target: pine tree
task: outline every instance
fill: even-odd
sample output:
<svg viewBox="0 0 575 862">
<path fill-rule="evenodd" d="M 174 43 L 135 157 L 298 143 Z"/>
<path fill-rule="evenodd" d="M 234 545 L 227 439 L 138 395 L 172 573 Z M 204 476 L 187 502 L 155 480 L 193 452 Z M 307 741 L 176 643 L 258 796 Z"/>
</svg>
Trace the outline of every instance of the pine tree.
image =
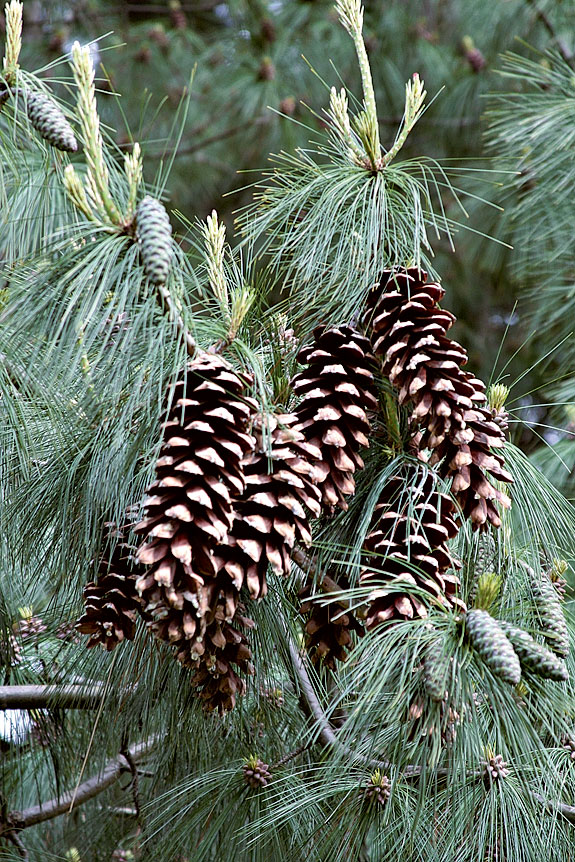
<svg viewBox="0 0 575 862">
<path fill-rule="evenodd" d="M 292 859 L 448 862 L 490 859 L 571 859 L 575 810 L 571 581 L 575 520 L 571 503 L 529 460 L 515 435 L 514 387 L 503 379 L 516 345 L 502 345 L 501 380 L 488 386 L 481 377 L 495 356 L 478 357 L 469 328 L 448 336 L 479 260 L 459 224 L 463 185 L 475 200 L 479 171 L 449 172 L 433 157 L 451 152 L 450 134 L 434 134 L 423 79 L 411 67 L 414 55 L 450 83 L 441 118 L 478 120 L 478 99 L 502 36 L 453 34 L 438 2 L 417 23 L 404 3 L 389 3 L 381 16 L 353 0 L 324 3 L 205 5 L 205 12 L 174 2 L 163 25 L 150 27 L 136 60 L 142 70 L 158 52 L 179 68 L 193 45 L 210 70 L 188 104 L 192 117 L 217 86 L 228 93 L 231 57 L 243 68 L 226 112 L 211 109 L 210 131 L 229 165 L 245 167 L 229 142 L 231 123 L 246 127 L 245 151 L 278 143 L 287 119 L 257 120 L 266 103 L 297 120 L 271 170 L 242 192 L 237 234 L 229 243 L 221 217 L 182 195 L 185 152 L 152 176 L 156 142 L 115 141 L 89 49 L 73 45 L 68 89 L 27 68 L 27 36 L 19 0 L 7 3 L 0 144 L 4 221 L 0 234 L 5 276 L 0 297 L 0 657 L 4 679 L 0 691 L 3 742 L 0 840 L 5 858 L 92 860 L 227 860 Z M 308 132 L 295 100 L 291 48 L 297 38 L 321 43 L 343 72 L 326 96 L 318 76 Z M 561 35 L 554 34 L 560 57 L 529 67 L 530 81 L 555 87 L 568 109 L 571 56 Z M 523 154 L 534 188 L 510 171 L 501 193 L 545 199 L 546 163 L 532 151 Z M 500 150 L 517 100 L 535 137 L 528 101 L 511 90 L 491 112 L 491 138 Z M 548 265 L 565 255 L 564 199 L 558 213 L 545 212 Z M 537 5 L 514 3 L 517 33 L 536 25 L 538 39 L 555 25 Z M 533 213 L 519 210 L 514 229 L 529 275 L 534 244 Z M 233 48 L 222 63 L 209 43 L 210 26 Z M 399 120 L 392 135 L 380 108 L 385 91 Z M 461 132 L 459 156 L 472 152 L 475 135 Z M 196 147 L 184 109 L 179 132 Z M 508 29 L 508 9 L 493 11 L 500 29 Z M 444 249 L 457 240 L 458 256 L 451 265 Z M 456 8 L 465 22 L 473 6 L 460 0 Z M 192 171 L 185 188 L 208 187 Z M 472 231 L 485 227 L 471 207 Z M 407 63 L 405 90 L 396 84 Z M 172 217 L 179 208 L 197 221 Z"/>
</svg>

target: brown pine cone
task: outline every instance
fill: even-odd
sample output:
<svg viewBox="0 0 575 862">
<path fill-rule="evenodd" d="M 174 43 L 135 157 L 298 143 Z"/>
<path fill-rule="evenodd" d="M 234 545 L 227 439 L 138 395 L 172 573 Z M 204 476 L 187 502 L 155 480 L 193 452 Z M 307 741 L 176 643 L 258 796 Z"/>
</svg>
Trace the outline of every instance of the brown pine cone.
<svg viewBox="0 0 575 862">
<path fill-rule="evenodd" d="M 91 648 L 101 644 L 108 652 L 114 649 L 121 641 L 134 639 L 136 628 L 136 622 L 141 606 L 141 601 L 136 589 L 136 581 L 138 568 L 133 556 L 133 549 L 124 542 L 123 533 L 114 525 L 109 523 L 105 525 L 104 551 L 98 562 L 98 581 L 88 583 L 84 589 L 84 613 L 74 626 L 79 633 L 91 635 L 86 647 Z"/>
<path fill-rule="evenodd" d="M 345 510 L 348 506 L 345 498 L 355 492 L 354 472 L 364 466 L 358 451 L 363 447 L 368 447 L 370 426 L 366 412 L 377 409 L 373 378 L 373 361 L 368 340 L 349 325 L 327 328 L 320 326 L 314 330 L 314 344 L 303 348 L 298 355 L 298 362 L 308 366 L 294 377 L 292 386 L 299 401 L 295 411 L 307 441 L 321 450 L 321 460 L 318 465 L 322 474 L 319 483 L 322 495 L 322 505 L 331 513 L 338 507 Z"/>
<path fill-rule="evenodd" d="M 269 564 L 276 575 L 285 576 L 290 572 L 290 553 L 296 542 L 308 546 L 311 542 L 311 533 L 308 521 L 308 512 L 317 517 L 320 513 L 320 492 L 314 483 L 318 477 L 315 465 L 320 456 L 319 449 L 307 443 L 294 414 L 287 414 L 263 416 L 259 414 L 254 418 L 253 429 L 257 447 L 242 460 L 246 486 L 244 492 L 236 504 L 236 512 L 227 545 L 218 548 L 214 558 L 221 572 L 227 572 L 232 583 L 239 589 L 245 583 L 253 599 L 263 597 L 267 591 L 266 573 Z"/>
<path fill-rule="evenodd" d="M 503 467 L 503 456 L 493 451 L 504 447 L 504 433 L 487 407 L 484 384 L 461 367 L 467 363 L 467 352 L 445 334 L 456 318 L 438 306 L 446 291 L 436 282 L 427 283 L 427 274 L 417 269 L 384 272 L 380 285 L 372 292 L 365 317 L 366 324 L 370 329 L 374 353 L 380 358 L 383 372 L 398 391 L 399 404 L 411 404 L 410 422 L 414 432 L 421 428 L 420 448 L 431 450 L 430 465 L 439 464 L 439 474 L 452 480 L 451 491 L 475 529 L 502 524 L 495 502 L 506 508 L 510 506 L 510 498 L 492 484 L 492 479 L 511 483 L 512 477 Z"/>
<path fill-rule="evenodd" d="M 417 482 L 407 484 L 400 476 L 393 477 L 385 487 L 375 508 L 371 528 L 364 545 L 365 567 L 360 576 L 361 585 L 373 585 L 366 622 L 367 629 L 384 622 L 427 616 L 428 606 L 421 596 L 421 591 L 428 594 L 430 602 L 446 609 L 457 608 L 465 609 L 465 604 L 457 595 L 460 582 L 453 569 L 462 567 L 451 555 L 446 542 L 459 531 L 454 519 L 454 504 L 450 498 L 436 490 L 432 475 L 428 473 Z M 405 588 L 416 587 L 417 594 Z"/>
<path fill-rule="evenodd" d="M 164 440 L 156 468 L 157 479 L 150 489 L 151 495 L 146 502 L 147 518 L 134 528 L 147 539 L 138 551 L 139 562 L 149 567 L 136 583 L 147 610 L 154 619 L 151 627 L 157 636 L 176 644 L 184 631 L 186 640 L 202 641 L 210 615 L 225 594 L 225 617 L 229 622 L 235 614 L 241 581 L 222 575 L 216 549 L 227 542 L 233 519 L 233 502 L 245 491 L 246 483 L 242 462 L 256 442 L 246 427 L 257 404 L 244 393 L 251 379 L 234 371 L 224 359 L 216 355 L 202 354 L 189 363 L 184 376 L 176 383 L 164 427 Z"/>
<path fill-rule="evenodd" d="M 352 643 L 352 632 L 361 637 L 364 632 L 363 626 L 356 618 L 351 610 L 347 610 L 335 602 L 325 605 L 314 599 L 314 592 L 313 579 L 310 578 L 299 594 L 301 602 L 300 611 L 304 616 L 308 616 L 305 627 L 306 639 L 306 647 L 314 664 L 321 662 L 329 668 L 335 669 L 337 661 L 341 662 L 345 661 Z M 349 585 L 345 579 L 340 578 L 338 585 L 345 590 Z"/>
</svg>

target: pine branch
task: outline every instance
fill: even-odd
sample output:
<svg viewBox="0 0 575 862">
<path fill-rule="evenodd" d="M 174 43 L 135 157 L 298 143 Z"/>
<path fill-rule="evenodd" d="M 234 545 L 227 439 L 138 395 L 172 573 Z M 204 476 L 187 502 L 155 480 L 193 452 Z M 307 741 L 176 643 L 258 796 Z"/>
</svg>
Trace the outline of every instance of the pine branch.
<svg viewBox="0 0 575 862">
<path fill-rule="evenodd" d="M 120 754 L 106 764 L 101 772 L 82 783 L 74 791 L 70 791 L 58 797 L 20 811 L 13 811 L 8 813 L 0 824 L 0 836 L 4 836 L 55 818 L 69 812 L 72 802 L 74 808 L 94 798 L 113 784 L 122 774 L 131 769 L 129 765 L 125 754 Z M 127 750 L 133 763 L 148 756 L 154 749 L 157 743 L 157 737 L 153 736 Z"/>
<path fill-rule="evenodd" d="M 305 572 L 313 577 L 325 593 L 338 593 L 341 589 L 337 582 L 326 573 L 319 569 L 306 552 L 296 547 L 291 554 L 292 560 Z M 337 604 L 346 609 L 350 609 L 350 602 L 344 599 L 340 599 Z"/>
<path fill-rule="evenodd" d="M 105 687 L 103 683 L 92 683 L 88 685 L 12 685 L 0 686 L 0 709 L 6 710 L 17 709 L 39 709 L 57 706 L 68 709 L 90 709 L 98 706 L 105 694 Z"/>
</svg>

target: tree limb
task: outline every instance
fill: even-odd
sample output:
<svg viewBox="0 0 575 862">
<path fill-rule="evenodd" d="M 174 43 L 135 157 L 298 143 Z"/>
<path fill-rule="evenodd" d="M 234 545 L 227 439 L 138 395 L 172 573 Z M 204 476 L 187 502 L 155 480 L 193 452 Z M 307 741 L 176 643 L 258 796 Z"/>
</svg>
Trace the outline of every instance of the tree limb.
<svg viewBox="0 0 575 862">
<path fill-rule="evenodd" d="M 77 787 L 75 791 L 70 791 L 58 797 L 20 811 L 9 812 L 0 825 L 0 836 L 6 835 L 55 818 L 69 812 L 72 801 L 74 808 L 92 799 L 109 787 L 126 771 L 130 771 L 125 755 L 120 754 L 105 765 L 101 772 L 85 781 Z M 154 736 L 127 749 L 134 763 L 149 755 L 157 744 L 157 737 Z"/>
<path fill-rule="evenodd" d="M 0 709 L 4 710 L 17 709 L 37 709 L 53 707 L 60 707 L 70 709 L 90 709 L 96 707 L 101 701 L 105 693 L 105 687 L 103 683 L 96 682 L 88 685 L 12 685 L 0 686 Z"/>
</svg>

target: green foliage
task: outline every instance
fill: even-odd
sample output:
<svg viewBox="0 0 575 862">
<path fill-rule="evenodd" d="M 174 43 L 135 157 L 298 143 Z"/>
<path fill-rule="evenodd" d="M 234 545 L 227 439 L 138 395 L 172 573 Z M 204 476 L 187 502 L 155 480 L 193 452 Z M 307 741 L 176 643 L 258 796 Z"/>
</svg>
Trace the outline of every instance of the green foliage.
<svg viewBox="0 0 575 862">
<path fill-rule="evenodd" d="M 572 421 L 572 349 L 569 336 L 573 70 L 554 50 L 528 60 L 516 54 L 497 59 L 515 34 L 547 47 L 549 15 L 553 14 L 563 55 L 573 10 L 517 0 L 484 11 L 470 0 L 444 2 L 368 4 L 364 29 L 380 111 L 381 160 L 401 137 L 405 82 L 418 70 L 434 100 L 392 162 L 367 165 L 352 155 L 362 144 L 361 121 L 342 136 L 323 80 L 349 88 L 352 121 L 363 112 L 351 43 L 327 2 L 233 2 L 172 9 L 172 19 L 134 21 L 126 32 L 127 46 L 101 55 L 112 85 L 97 95 L 102 121 L 102 165 L 121 219 L 92 221 L 70 192 L 70 167 L 90 195 L 91 154 L 55 152 L 31 127 L 18 99 L 9 98 L 0 117 L 0 248 L 4 278 L 0 298 L 0 666 L 4 684 L 56 686 L 45 706 L 21 711 L 24 733 L 4 732 L 1 780 L 2 859 L 22 856 L 3 818 L 74 790 L 139 742 L 150 747 L 136 780 L 126 759 L 121 778 L 67 815 L 40 822 L 18 833 L 30 858 L 106 862 L 129 851 L 133 860 L 265 860 L 473 862 L 490 858 L 572 860 L 575 793 L 575 658 L 566 656 L 569 679 L 543 679 L 524 661 L 519 686 L 507 683 L 466 634 L 465 613 L 444 610 L 421 585 L 405 588 L 423 601 L 428 616 L 377 627 L 352 641 L 349 659 L 335 670 L 308 660 L 298 592 L 308 575 L 323 609 L 363 616 L 374 586 L 361 585 L 362 550 L 382 491 L 394 476 L 403 483 L 396 509 L 408 512 L 407 545 L 422 527 L 415 492 L 430 480 L 435 493 L 450 487 L 415 449 L 407 416 L 388 380 L 376 380 L 381 407 L 348 510 L 314 522 L 313 573 L 294 563 L 290 579 L 269 575 L 269 594 L 261 601 L 241 598 L 256 627 L 248 633 L 255 667 L 235 710 L 223 716 L 203 713 L 187 670 L 140 619 L 135 638 L 110 653 L 89 649 L 69 625 L 80 616 L 82 586 L 96 575 L 103 522 L 135 522 L 154 473 L 169 385 L 177 379 L 194 347 L 221 351 L 235 368 L 254 374 L 253 394 L 265 412 L 293 409 L 289 380 L 297 370 L 297 350 L 318 323 L 343 323 L 360 313 L 368 290 L 386 266 L 418 265 L 446 274 L 447 304 L 464 311 L 463 333 L 495 305 L 504 317 L 526 283 L 538 347 L 526 335 L 523 312 L 497 357 L 503 383 L 512 375 L 511 419 L 542 381 L 565 378 L 554 392 L 567 410 L 541 417 L 541 424 Z M 460 597 L 476 616 L 487 604 L 493 620 L 528 633 L 541 657 L 547 628 L 536 587 L 555 559 L 575 560 L 573 490 L 545 447 L 528 458 L 519 429 L 505 449 L 514 502 L 499 531 L 475 532 L 465 523 L 449 546 L 462 562 Z M 173 221 L 173 243 L 166 238 L 161 279 L 147 279 L 131 212 L 149 194 L 165 202 Z M 24 70 L 35 48 L 26 31 L 17 80 L 55 97 L 76 130 L 88 127 L 68 71 L 49 63 L 35 74 Z M 240 232 L 227 243 L 220 221 L 202 222 L 220 194 L 238 184 L 235 170 L 260 168 L 271 150 L 273 167 L 233 197 Z M 482 96 L 501 87 L 489 104 L 491 174 L 479 160 Z M 70 684 L 97 686 L 96 707 L 71 708 L 61 687 Z M 490 373 L 496 359 L 479 326 L 469 368 Z M 94 9 L 115 24 L 116 3 L 74 8 L 78 30 L 91 31 Z M 554 606 L 571 637 L 575 624 L 572 592 Z M 246 781 L 245 764 L 268 764 L 270 780 L 256 788 Z M 57 52 L 63 52 L 72 24 L 47 21 Z M 566 437 L 553 445 L 563 461 L 573 466 L 572 442 Z M 143 137 L 144 181 L 134 183 L 138 150 L 132 144 Z M 537 364 L 519 348 L 524 341 L 550 358 Z M 498 243 L 477 254 L 479 238 L 492 231 Z M 326 574 L 347 584 L 334 593 L 324 591 Z M 425 579 L 426 572 L 409 556 L 404 569 Z M 386 576 L 391 555 L 381 553 L 377 569 Z M 127 149 L 134 159 L 131 176 L 123 157 Z M 119 31 L 99 47 L 119 45 Z M 505 208 L 485 210 L 483 197 Z"/>
</svg>

